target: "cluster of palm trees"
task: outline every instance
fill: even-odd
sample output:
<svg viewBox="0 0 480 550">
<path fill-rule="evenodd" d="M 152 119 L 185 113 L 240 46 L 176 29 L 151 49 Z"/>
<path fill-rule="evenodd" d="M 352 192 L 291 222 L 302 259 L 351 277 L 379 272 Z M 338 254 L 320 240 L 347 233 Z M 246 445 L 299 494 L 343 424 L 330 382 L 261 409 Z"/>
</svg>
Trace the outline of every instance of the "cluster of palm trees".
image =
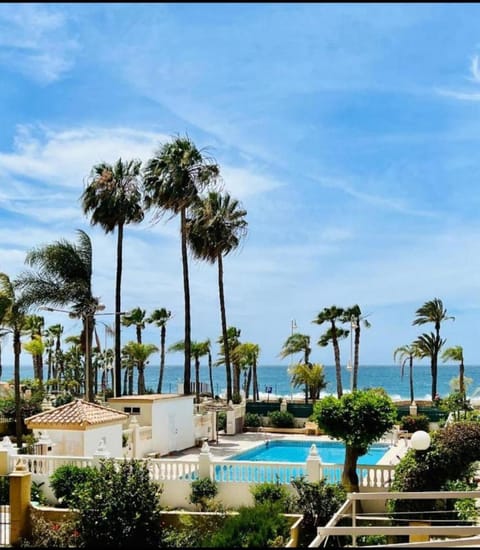
<svg viewBox="0 0 480 550">
<path fill-rule="evenodd" d="M 99 225 L 107 233 L 117 231 L 115 295 L 114 396 L 121 396 L 121 326 L 123 314 L 121 305 L 123 260 L 122 256 L 125 225 L 142 223 L 147 212 L 152 213 L 154 222 L 167 215 L 180 217 L 181 254 L 182 258 L 185 320 L 184 327 L 184 394 L 191 394 L 191 332 L 188 251 L 189 246 L 195 257 L 217 264 L 223 347 L 227 381 L 227 399 L 232 397 L 231 359 L 227 333 L 227 324 L 223 283 L 223 257 L 236 249 L 247 230 L 246 212 L 240 203 L 220 188 L 221 177 L 219 165 L 196 146 L 188 136 L 176 136 L 160 146 L 143 167 L 141 161 L 119 159 L 115 164 L 99 163 L 91 169 L 88 182 L 80 197 L 83 211 L 89 217 L 92 225 Z M 61 239 L 51 244 L 32 249 L 27 255 L 25 262 L 29 268 L 12 281 L 4 272 L 0 280 L 0 328 L 4 334 L 11 333 L 13 337 L 16 390 L 19 385 L 20 337 L 31 309 L 45 307 L 68 307 L 72 315 L 82 319 L 83 327 L 81 338 L 81 350 L 92 349 L 95 319 L 100 303 L 92 288 L 92 245 L 88 233 L 78 229 L 78 244 Z M 85 368 L 86 397 L 90 402 L 94 399 L 91 357 L 87 358 Z"/>
<path fill-rule="evenodd" d="M 354 338 L 352 342 L 354 351 L 353 355 L 352 376 L 352 390 L 357 389 L 358 377 L 360 336 L 361 326 L 370 327 L 369 323 L 358 304 L 347 308 L 342 308 L 335 305 L 323 309 L 312 322 L 318 325 L 327 324 L 328 328 L 320 337 L 317 343 L 321 348 L 333 344 L 337 392 L 338 399 L 343 395 L 339 341 L 349 336 Z M 325 377 L 322 365 L 318 363 L 312 364 L 309 360 L 311 351 L 309 334 L 292 333 L 284 343 L 279 355 L 282 358 L 299 353 L 303 354 L 301 360 L 290 367 L 293 387 L 305 386 L 305 401 L 318 399 L 322 390 L 326 387 Z M 348 328 L 343 327 L 346 323 Z"/>
<path fill-rule="evenodd" d="M 437 388 L 438 372 L 438 361 L 440 357 L 444 362 L 454 361 L 459 363 L 459 391 L 464 399 L 466 392 L 465 385 L 464 368 L 463 347 L 458 345 L 444 349 L 446 340 L 440 336 L 440 331 L 442 322 L 456 319 L 448 315 L 441 299 L 435 298 L 426 302 L 416 310 L 415 317 L 412 324 L 417 325 L 433 324 L 434 330 L 427 333 L 421 333 L 412 343 L 395 348 L 393 356 L 395 362 L 399 361 L 402 377 L 406 365 L 409 364 L 409 377 L 410 401 L 414 402 L 413 364 L 414 359 L 430 358 L 430 362 L 432 382 L 431 390 L 432 400 L 438 396 Z"/>
</svg>

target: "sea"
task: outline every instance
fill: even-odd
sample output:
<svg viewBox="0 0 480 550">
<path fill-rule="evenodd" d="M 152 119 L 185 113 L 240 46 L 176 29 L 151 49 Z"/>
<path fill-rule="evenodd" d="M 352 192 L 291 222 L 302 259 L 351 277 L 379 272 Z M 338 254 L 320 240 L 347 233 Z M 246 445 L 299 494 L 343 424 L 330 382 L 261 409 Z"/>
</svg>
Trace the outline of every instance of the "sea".
<svg viewBox="0 0 480 550">
<path fill-rule="evenodd" d="M 410 400 L 408 367 L 402 377 L 399 365 L 359 365 L 357 389 L 383 387 L 393 400 Z M 291 378 L 288 372 L 289 365 L 258 365 L 257 372 L 261 400 L 273 400 L 281 397 L 292 398 L 304 398 L 303 388 L 294 388 L 291 383 Z M 413 370 L 414 390 L 414 399 L 419 400 L 431 400 L 431 376 L 430 365 L 415 365 Z M 451 380 L 458 379 L 459 373 L 458 365 L 446 365 L 440 364 L 438 368 L 437 390 L 440 397 L 445 397 L 452 392 Z M 178 393 L 179 386 L 183 392 L 183 365 L 166 365 L 162 387 L 162 393 Z M 465 366 L 465 376 L 467 395 L 473 402 L 480 399 L 480 366 Z M 224 398 L 226 391 L 226 378 L 224 366 L 215 366 L 213 372 L 214 394 Z M 321 393 L 321 397 L 328 395 L 336 395 L 335 365 L 324 366 L 327 388 Z M 159 366 L 152 363 L 145 368 L 146 388 L 156 392 L 158 380 Z M 0 381 L 8 382 L 13 380 L 13 365 L 2 365 Z M 351 389 L 351 372 L 342 367 L 342 381 L 344 393 Z M 32 364 L 21 364 L 20 373 L 21 379 L 33 378 Z M 199 381 L 209 385 L 208 365 L 201 365 Z M 191 381 L 195 383 L 195 370 L 192 364 Z M 134 377 L 134 393 L 137 387 L 137 381 Z M 243 384 L 243 374 L 240 382 Z"/>
</svg>

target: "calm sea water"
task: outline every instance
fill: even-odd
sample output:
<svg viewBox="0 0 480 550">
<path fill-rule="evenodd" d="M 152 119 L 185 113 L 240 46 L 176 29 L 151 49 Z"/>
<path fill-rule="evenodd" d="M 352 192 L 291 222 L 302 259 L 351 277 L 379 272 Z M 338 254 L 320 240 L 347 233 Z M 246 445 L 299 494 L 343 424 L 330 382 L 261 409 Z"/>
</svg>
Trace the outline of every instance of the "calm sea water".
<svg viewBox="0 0 480 550">
<path fill-rule="evenodd" d="M 402 379 L 399 365 L 386 365 L 364 366 L 360 365 L 358 376 L 358 388 L 383 387 L 393 399 L 409 399 L 410 395 L 409 387 L 408 368 Z M 288 365 L 261 365 L 257 368 L 261 399 L 272 399 L 282 396 L 304 398 L 303 388 L 293 388 L 288 371 Z M 431 399 L 431 377 L 429 365 L 416 365 L 414 369 L 414 396 L 416 400 Z M 439 395 L 443 398 L 451 392 L 450 381 L 454 378 L 458 378 L 458 365 L 439 365 L 437 386 Z M 183 376 L 183 366 L 166 366 L 162 389 L 164 393 L 176 393 L 178 384 L 182 384 Z M 465 377 L 471 380 L 467 391 L 468 397 L 480 399 L 480 366 L 465 366 Z M 223 366 L 213 367 L 214 393 L 221 396 L 225 395 L 225 370 Z M 146 387 L 156 391 L 158 379 L 159 365 L 151 364 L 146 367 Z M 335 366 L 325 366 L 327 388 L 321 395 L 331 394 L 336 395 Z M 21 378 L 33 378 L 32 365 L 24 361 L 21 367 Z M 8 381 L 13 379 L 13 366 L 4 364 L 1 380 Z M 350 387 L 350 372 L 344 367 L 342 371 L 342 379 L 344 391 L 348 391 Z M 200 382 L 209 383 L 208 367 L 204 364 L 200 368 Z M 191 381 L 195 382 L 195 372 L 192 366 Z M 136 379 L 133 391 L 136 391 Z"/>
</svg>

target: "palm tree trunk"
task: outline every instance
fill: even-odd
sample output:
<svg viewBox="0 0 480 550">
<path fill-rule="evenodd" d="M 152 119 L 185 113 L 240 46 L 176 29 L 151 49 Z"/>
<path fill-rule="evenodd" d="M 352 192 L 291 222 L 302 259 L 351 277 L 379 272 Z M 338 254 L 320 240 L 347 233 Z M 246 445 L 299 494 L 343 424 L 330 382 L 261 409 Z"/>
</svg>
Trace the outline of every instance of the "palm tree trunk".
<svg viewBox="0 0 480 550">
<path fill-rule="evenodd" d="M 157 393 L 162 393 L 162 387 L 165 365 L 165 348 L 166 330 L 165 326 L 161 326 L 160 357 L 160 367 L 158 384 L 157 389 Z"/>
<path fill-rule="evenodd" d="M 183 272 L 184 294 L 185 316 L 184 361 L 184 395 L 191 395 L 191 327 L 190 304 L 189 276 L 188 271 L 187 241 L 186 234 L 186 210 L 184 206 L 181 210 L 181 247 Z"/>
<path fill-rule="evenodd" d="M 211 396 L 214 397 L 214 384 L 213 379 L 212 360 L 212 356 L 210 350 L 208 353 L 208 358 L 209 376 L 211 392 Z"/>
<path fill-rule="evenodd" d="M 463 360 L 462 360 L 459 365 L 459 390 L 462 395 L 466 394 L 465 393 L 464 374 L 464 365 Z"/>
<path fill-rule="evenodd" d="M 332 320 L 332 342 L 334 350 L 334 355 L 336 371 L 337 396 L 340 400 L 343 394 L 342 378 L 341 374 L 340 354 L 339 350 L 338 341 L 336 334 L 335 324 Z"/>
<path fill-rule="evenodd" d="M 200 366 L 199 357 L 195 355 L 195 383 L 196 403 L 199 404 L 200 402 L 200 382 L 199 378 L 200 378 L 199 372 L 200 370 Z"/>
<path fill-rule="evenodd" d="M 410 393 L 410 397 L 412 403 L 414 400 L 414 394 L 413 375 L 413 358 L 414 357 L 410 356 L 409 367 L 409 373 Z"/>
<path fill-rule="evenodd" d="M 227 403 L 232 400 L 232 375 L 230 363 L 230 355 L 228 338 L 225 305 L 223 282 L 223 264 L 222 255 L 218 254 L 217 260 L 218 266 L 218 276 L 219 296 L 221 315 L 222 333 L 224 350 L 224 354 L 226 374 Z"/>
<path fill-rule="evenodd" d="M 139 363 L 137 366 L 138 374 L 137 385 L 137 389 L 138 395 L 144 395 L 145 393 L 145 377 L 144 372 L 145 368 L 144 365 Z"/>
<path fill-rule="evenodd" d="M 15 406 L 16 439 L 17 448 L 19 449 L 22 447 L 23 427 L 21 412 L 20 380 L 20 355 L 21 351 L 20 332 L 18 329 L 14 329 L 13 338 L 14 362 L 14 384 Z"/>
<path fill-rule="evenodd" d="M 356 390 L 358 386 L 358 380 L 359 358 L 359 353 L 360 331 L 360 318 L 356 318 L 356 324 L 354 340 L 354 358 L 353 371 L 352 386 L 352 390 Z"/>
<path fill-rule="evenodd" d="M 121 308 L 121 283 L 123 259 L 123 223 L 118 223 L 117 244 L 117 254 L 116 277 L 115 300 L 115 342 L 114 346 L 115 350 L 114 371 L 114 378 L 115 382 L 114 393 L 114 397 L 121 397 L 121 320 L 120 316 Z"/>
</svg>

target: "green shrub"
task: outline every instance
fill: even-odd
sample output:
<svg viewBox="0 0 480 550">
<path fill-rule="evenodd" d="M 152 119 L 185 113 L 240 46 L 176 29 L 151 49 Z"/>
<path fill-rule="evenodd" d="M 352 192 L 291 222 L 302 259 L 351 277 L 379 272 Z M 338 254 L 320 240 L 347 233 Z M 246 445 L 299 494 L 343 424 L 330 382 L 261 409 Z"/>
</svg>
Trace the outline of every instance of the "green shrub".
<svg viewBox="0 0 480 550">
<path fill-rule="evenodd" d="M 232 394 L 232 403 L 235 404 L 240 404 L 242 400 L 241 394 L 237 392 L 236 392 Z"/>
<path fill-rule="evenodd" d="M 50 485 L 54 495 L 60 505 L 67 507 L 76 507 L 76 489 L 81 486 L 90 479 L 95 478 L 96 474 L 96 470 L 89 466 L 83 467 L 67 464 L 58 467 L 50 477 Z"/>
<path fill-rule="evenodd" d="M 152 481 L 147 461 L 128 459 L 122 461 L 111 459 L 102 459 L 95 476 L 87 480 L 81 488 L 77 489 L 76 507 L 79 513 L 78 530 L 82 539 L 82 546 L 89 548 L 118 549 L 141 548 L 158 548 L 162 533 L 160 500 L 162 488 L 159 483 Z"/>
<path fill-rule="evenodd" d="M 400 428 L 409 432 L 407 433 L 413 433 L 418 430 L 422 430 L 428 432 L 430 423 L 429 418 L 423 414 L 419 414 L 415 416 L 408 415 L 404 416 L 400 421 Z"/>
<path fill-rule="evenodd" d="M 203 541 L 203 545 L 212 548 L 252 548 L 285 547 L 289 539 L 290 531 L 289 521 L 283 514 L 278 504 L 264 504 L 251 507 L 240 507 L 236 515 L 227 516 L 222 528 L 207 539 Z"/>
<path fill-rule="evenodd" d="M 262 416 L 256 413 L 247 412 L 245 415 L 244 421 L 244 425 L 248 427 L 261 427 L 262 425 Z"/>
<path fill-rule="evenodd" d="M 271 411 L 268 413 L 268 417 L 272 426 L 279 428 L 293 428 L 295 425 L 295 416 L 291 412 L 287 411 Z"/>
<path fill-rule="evenodd" d="M 259 505 L 269 503 L 279 503 L 281 506 L 284 513 L 291 513 L 295 509 L 296 503 L 295 497 L 290 493 L 285 485 L 278 482 L 262 482 L 264 483 L 259 483 L 250 487 L 250 491 L 253 496 L 255 505 Z"/>
<path fill-rule="evenodd" d="M 219 411 L 217 415 L 217 427 L 218 431 L 222 431 L 221 430 L 225 431 L 226 427 L 226 412 L 223 411 Z"/>
<path fill-rule="evenodd" d="M 22 540 L 20 546 L 23 547 L 46 548 L 71 548 L 79 546 L 79 533 L 76 528 L 76 524 L 75 520 L 67 520 L 59 522 L 45 520 L 43 517 L 39 516 L 32 522 L 32 530 L 31 535 L 28 540 Z"/>
<path fill-rule="evenodd" d="M 194 480 L 191 484 L 190 502 L 198 506 L 202 512 L 213 508 L 213 500 L 216 496 L 218 492 L 218 487 L 216 481 L 209 478 L 201 478 L 197 480 Z"/>
</svg>

